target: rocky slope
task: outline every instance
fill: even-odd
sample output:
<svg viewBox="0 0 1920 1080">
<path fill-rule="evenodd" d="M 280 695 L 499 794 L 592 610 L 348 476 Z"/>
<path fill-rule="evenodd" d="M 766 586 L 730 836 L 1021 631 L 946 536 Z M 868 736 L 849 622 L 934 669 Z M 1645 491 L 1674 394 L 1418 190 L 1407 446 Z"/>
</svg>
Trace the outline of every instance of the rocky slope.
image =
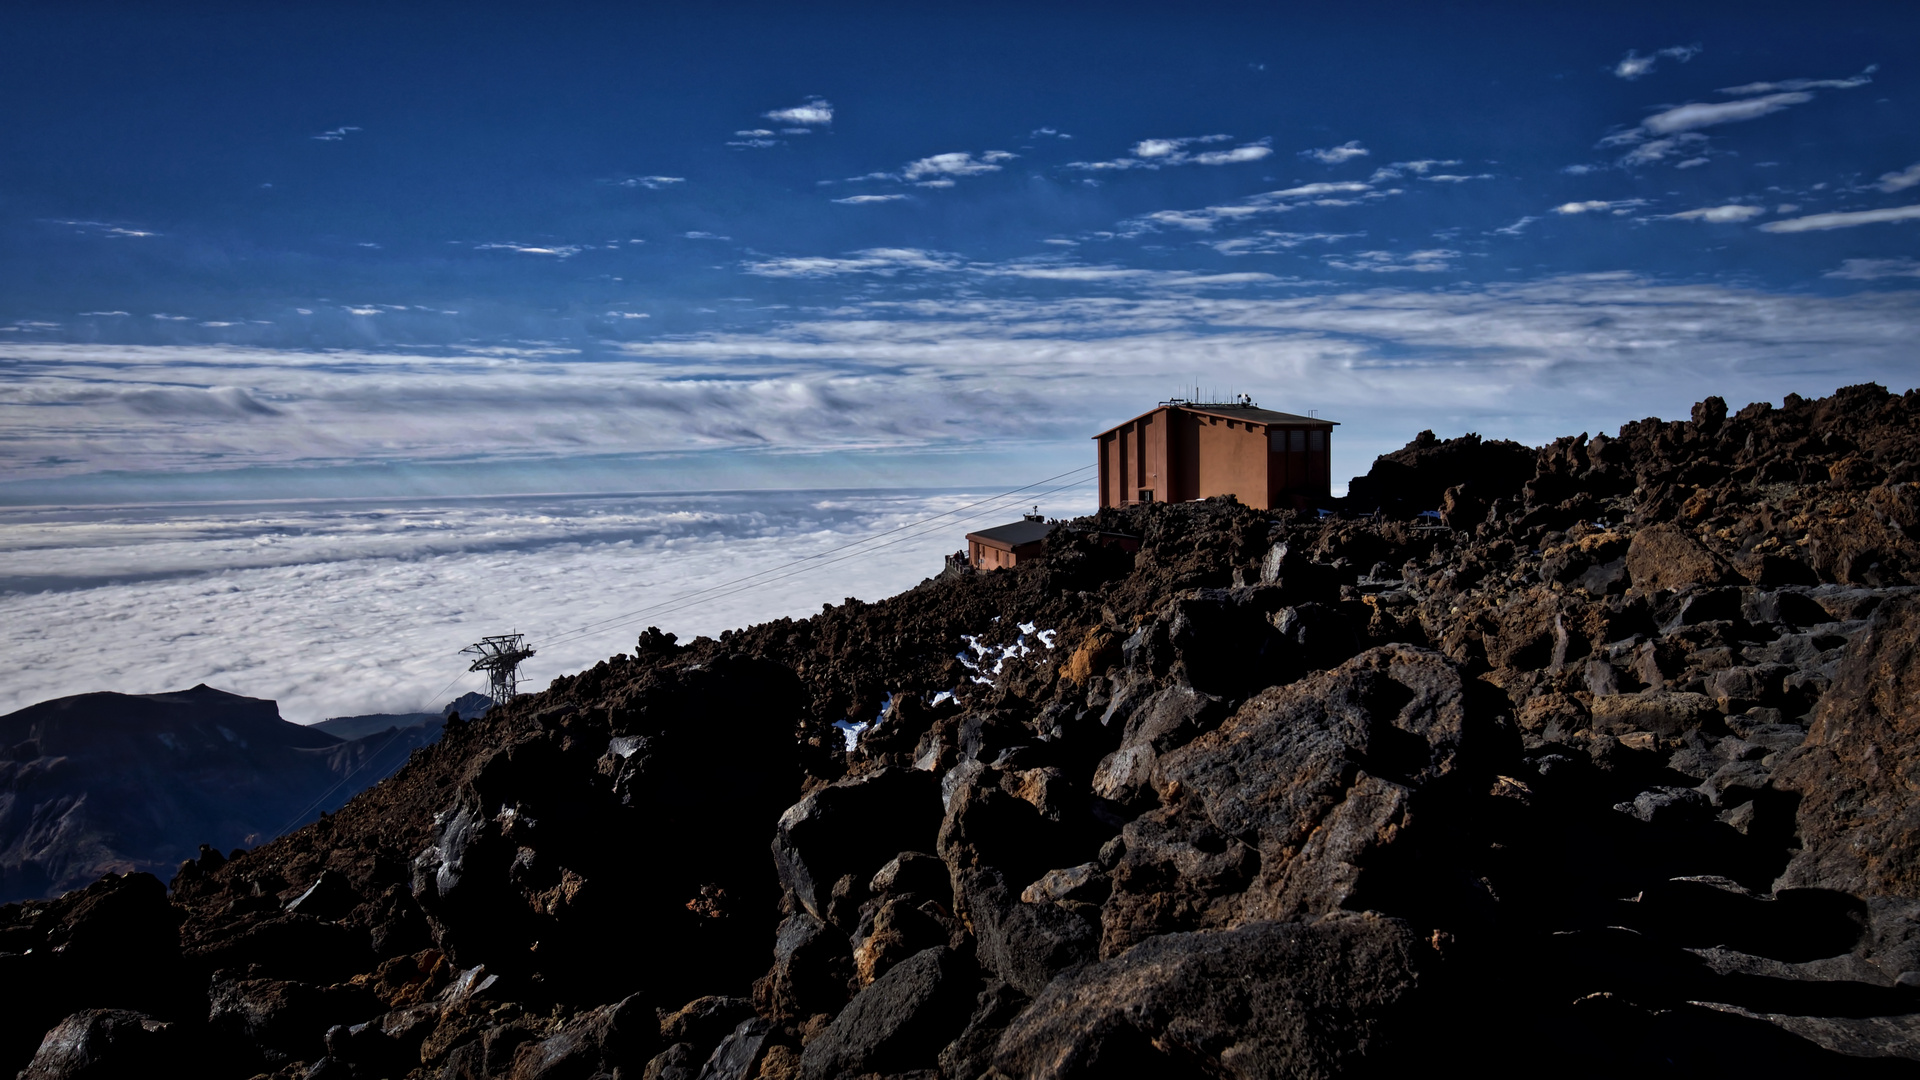
<svg viewBox="0 0 1920 1080">
<path fill-rule="evenodd" d="M 320 810 L 333 810 L 404 763 L 411 750 L 435 739 L 442 714 L 420 717 L 348 717 L 308 727 L 283 721 L 273 701 L 242 697 L 201 685 L 185 691 L 150 695 L 94 693 L 54 699 L 0 717 L 0 901 L 57 896 L 110 872 L 147 871 L 169 875 L 203 843 L 222 849 L 259 843 Z"/>
<path fill-rule="evenodd" d="M 681 645 L 664 634 L 447 735 L 334 816 L 228 861 L 212 854 L 181 867 L 171 887 L 136 873 L 0 915 L 0 977 L 41 990 L 12 1009 L 3 1052 L 35 1077 L 70 1077 L 159 1054 L 190 1055 L 205 1076 L 528 1078 L 1335 1076 L 1456 1067 L 1576 1075 L 1914 1074 L 1920 1057 L 1920 747 L 1920 398 L 1868 386 L 1733 414 L 1711 398 L 1686 421 L 1629 423 L 1614 438 L 1565 438 L 1541 449 L 1422 436 L 1357 484 L 1351 509 L 1328 515 L 1251 511 L 1230 502 L 1153 505 L 1063 524 L 1033 566 L 940 578 L 879 604 L 854 603 Z M 1139 536 L 1137 555 L 1098 542 L 1100 530 Z"/>
</svg>

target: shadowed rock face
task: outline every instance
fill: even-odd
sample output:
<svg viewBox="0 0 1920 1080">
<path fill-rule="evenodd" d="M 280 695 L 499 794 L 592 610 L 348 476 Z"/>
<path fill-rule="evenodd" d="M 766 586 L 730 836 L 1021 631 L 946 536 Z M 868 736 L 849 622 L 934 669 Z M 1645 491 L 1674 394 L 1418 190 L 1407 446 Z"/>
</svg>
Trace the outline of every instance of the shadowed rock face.
<svg viewBox="0 0 1920 1080">
<path fill-rule="evenodd" d="M 1730 410 L 1712 398 L 1685 421 L 1646 420 L 1540 447 L 1424 438 L 1377 466 L 1368 502 L 1326 515 L 1254 511 L 1228 501 L 1113 509 L 1054 530 L 1042 559 L 1005 571 L 948 574 L 878 604 L 854 603 L 682 645 L 652 630 L 632 650 L 466 724 L 332 816 L 227 861 L 210 852 L 176 873 L 170 901 L 152 879 L 112 877 L 59 900 L 0 908 L 0 978 L 39 989 L 0 1068 L 23 1068 L 56 1027 L 45 1076 L 84 1049 L 187 1039 L 209 1076 L 777 1078 L 1389 1075 L 1457 1066 L 1497 1075 L 1910 1075 L 1920 1057 L 1920 873 L 1913 855 L 1920 575 L 1920 397 L 1855 386 L 1826 399 Z M 960 662 L 964 634 L 1008 657 L 993 673 Z M 851 750 L 834 722 L 875 719 Z M 141 979 L 111 980 L 108 965 L 137 955 Z M 1138 537 L 1137 553 L 1102 543 L 1102 533 Z"/>
</svg>

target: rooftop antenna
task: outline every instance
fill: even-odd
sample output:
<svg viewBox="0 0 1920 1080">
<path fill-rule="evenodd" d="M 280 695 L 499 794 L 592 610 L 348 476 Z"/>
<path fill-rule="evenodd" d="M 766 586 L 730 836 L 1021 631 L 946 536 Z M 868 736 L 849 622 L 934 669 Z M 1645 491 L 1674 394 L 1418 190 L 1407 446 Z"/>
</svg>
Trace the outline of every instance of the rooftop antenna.
<svg viewBox="0 0 1920 1080">
<path fill-rule="evenodd" d="M 470 666 L 469 671 L 486 671 L 490 680 L 489 693 L 494 706 L 504 705 L 517 694 L 517 665 L 536 654 L 535 650 L 524 644 L 523 635 L 516 633 L 507 635 L 490 636 L 461 650 L 461 654 L 474 654 L 478 657 Z"/>
</svg>

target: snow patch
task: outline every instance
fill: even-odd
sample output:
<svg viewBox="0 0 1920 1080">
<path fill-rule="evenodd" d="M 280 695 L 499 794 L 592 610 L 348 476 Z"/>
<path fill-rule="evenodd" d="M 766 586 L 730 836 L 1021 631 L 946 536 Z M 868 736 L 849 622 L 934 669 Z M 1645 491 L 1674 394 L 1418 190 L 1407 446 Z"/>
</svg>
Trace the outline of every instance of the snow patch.
<svg viewBox="0 0 1920 1080">
<path fill-rule="evenodd" d="M 876 726 L 883 720 L 893 705 L 894 693 L 888 692 L 879 711 L 873 719 L 868 721 L 855 721 L 848 719 L 836 720 L 833 726 L 841 730 L 844 738 L 844 747 L 847 752 L 851 752 L 857 748 L 859 738 L 865 732 Z"/>
<path fill-rule="evenodd" d="M 1000 675 L 1007 660 L 1022 658 L 1030 654 L 1033 648 L 1028 644 L 1029 637 L 1036 639 L 1046 650 L 1053 650 L 1057 631 L 1052 629 L 1039 629 L 1035 623 L 1020 623 L 1020 633 L 1011 645 L 983 645 L 977 635 L 960 635 L 972 654 L 965 650 L 955 655 L 962 665 L 974 673 L 970 677 L 971 683 L 993 685 L 994 680 L 988 676 Z"/>
</svg>

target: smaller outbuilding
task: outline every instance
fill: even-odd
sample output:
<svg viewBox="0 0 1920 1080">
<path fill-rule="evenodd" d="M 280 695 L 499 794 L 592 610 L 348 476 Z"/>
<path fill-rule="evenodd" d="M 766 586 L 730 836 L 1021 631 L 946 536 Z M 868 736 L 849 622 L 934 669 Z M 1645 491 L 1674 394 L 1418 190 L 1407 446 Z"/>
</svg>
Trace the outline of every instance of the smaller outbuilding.
<svg viewBox="0 0 1920 1080">
<path fill-rule="evenodd" d="M 1038 556 L 1043 549 L 1044 541 L 1057 523 L 1048 521 L 1039 513 L 1024 515 L 1021 521 L 966 534 L 968 563 L 976 570 L 987 570 L 1013 566 Z"/>
</svg>

